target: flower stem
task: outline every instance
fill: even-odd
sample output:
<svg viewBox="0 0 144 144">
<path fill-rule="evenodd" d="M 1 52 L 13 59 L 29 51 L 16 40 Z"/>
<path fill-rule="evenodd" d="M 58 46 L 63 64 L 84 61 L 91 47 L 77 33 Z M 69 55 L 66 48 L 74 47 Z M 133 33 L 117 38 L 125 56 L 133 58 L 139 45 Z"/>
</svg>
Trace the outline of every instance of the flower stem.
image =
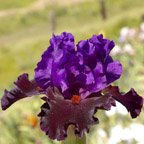
<svg viewBox="0 0 144 144">
<path fill-rule="evenodd" d="M 75 135 L 74 132 L 74 126 L 69 126 L 68 131 L 68 135 L 65 141 L 62 142 L 62 144 L 86 144 L 86 136 L 87 135 L 83 134 L 83 137 L 80 138 Z"/>
</svg>

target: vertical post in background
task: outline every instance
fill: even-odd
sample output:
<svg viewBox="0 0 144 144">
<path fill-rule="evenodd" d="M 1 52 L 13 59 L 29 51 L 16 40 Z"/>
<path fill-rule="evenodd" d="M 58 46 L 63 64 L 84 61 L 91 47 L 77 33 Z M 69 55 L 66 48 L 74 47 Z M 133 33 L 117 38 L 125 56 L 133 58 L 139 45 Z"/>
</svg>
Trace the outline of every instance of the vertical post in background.
<svg viewBox="0 0 144 144">
<path fill-rule="evenodd" d="M 99 0 L 100 10 L 101 15 L 103 20 L 106 20 L 107 16 L 106 5 L 105 0 Z"/>
<path fill-rule="evenodd" d="M 54 33 L 56 29 L 56 18 L 55 11 L 54 10 L 50 10 L 49 15 L 50 29 L 51 32 Z"/>
<path fill-rule="evenodd" d="M 49 15 L 47 16 L 49 16 L 50 30 L 53 34 L 56 30 L 56 16 L 54 8 L 55 6 L 55 0 L 51 0 L 52 5 L 52 9 L 49 11 Z"/>
</svg>

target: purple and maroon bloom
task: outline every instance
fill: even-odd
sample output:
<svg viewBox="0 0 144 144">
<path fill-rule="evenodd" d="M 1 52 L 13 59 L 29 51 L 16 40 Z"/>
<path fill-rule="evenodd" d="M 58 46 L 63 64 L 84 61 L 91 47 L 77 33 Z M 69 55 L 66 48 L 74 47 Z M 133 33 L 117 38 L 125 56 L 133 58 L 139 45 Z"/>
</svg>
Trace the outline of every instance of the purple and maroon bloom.
<svg viewBox="0 0 144 144">
<path fill-rule="evenodd" d="M 79 41 L 77 45 L 74 44 L 74 39 L 73 35 L 69 33 L 63 32 L 62 34 L 57 36 L 53 35 L 50 41 L 50 45 L 46 51 L 42 54 L 42 58 L 38 64 L 35 70 L 35 75 L 33 80 L 28 80 L 28 74 L 23 74 L 19 76 L 17 81 L 15 82 L 16 88 L 9 91 L 5 90 L 4 94 L 1 100 L 1 105 L 3 110 L 5 110 L 15 102 L 23 98 L 39 95 L 44 95 L 43 99 L 44 103 L 41 107 L 41 111 L 38 116 L 40 117 L 40 125 L 42 130 L 52 139 L 63 140 L 67 135 L 67 129 L 70 124 L 75 125 L 75 134 L 82 136 L 84 131 L 89 131 L 90 126 L 99 123 L 98 118 L 94 117 L 94 115 L 99 109 L 106 110 L 110 110 L 112 106 L 116 106 L 114 101 L 118 101 L 126 107 L 132 118 L 136 118 L 140 114 L 143 104 L 143 98 L 136 93 L 134 89 L 132 89 L 126 93 L 121 93 L 117 86 L 112 86 L 111 83 L 119 79 L 122 73 L 122 66 L 119 61 L 112 60 L 110 53 L 114 46 L 114 42 L 107 39 L 104 39 L 102 35 L 95 35 L 90 38 L 91 39 Z"/>
</svg>

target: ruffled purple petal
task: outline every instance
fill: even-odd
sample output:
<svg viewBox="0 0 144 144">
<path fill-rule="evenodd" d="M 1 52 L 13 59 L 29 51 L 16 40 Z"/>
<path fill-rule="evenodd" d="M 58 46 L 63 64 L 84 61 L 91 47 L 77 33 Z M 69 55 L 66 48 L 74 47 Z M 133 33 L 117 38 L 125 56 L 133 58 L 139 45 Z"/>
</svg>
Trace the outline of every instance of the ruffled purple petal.
<svg viewBox="0 0 144 144">
<path fill-rule="evenodd" d="M 73 50 L 74 48 L 74 37 L 71 33 L 63 32 L 64 33 L 60 33 L 62 34 L 57 36 L 53 35 L 53 36 L 50 40 L 50 42 L 51 46 L 55 49 L 53 50 L 58 49 L 62 49 Z"/>
<path fill-rule="evenodd" d="M 1 100 L 1 104 L 2 110 L 5 110 L 12 105 L 12 104 L 21 99 L 35 95 L 37 95 L 43 93 L 43 90 L 38 87 L 34 80 L 33 81 L 29 81 L 28 76 L 29 75 L 25 73 L 21 75 L 20 75 L 17 80 L 18 81 L 14 82 L 17 87 L 18 88 L 15 88 L 9 91 L 5 90 L 4 93 L 4 94 Z"/>
<path fill-rule="evenodd" d="M 82 100 L 77 104 L 78 103 L 73 103 L 72 100 L 68 100 L 64 99 L 62 95 L 58 92 L 57 93 L 57 89 L 54 93 L 53 90 L 49 88 L 48 93 L 48 98 L 46 97 L 43 98 L 46 102 L 42 105 L 40 114 L 38 115 L 41 117 L 40 122 L 41 129 L 48 135 L 51 139 L 64 140 L 67 135 L 67 129 L 70 124 L 76 125 L 75 126 L 75 134 L 77 134 L 82 137 L 84 131 L 86 130 L 88 132 L 90 126 L 98 123 L 98 119 L 94 117 L 95 112 L 99 109 L 111 110 L 110 109 L 113 104 L 114 100 L 114 99 L 108 95 L 103 96 L 101 95 L 98 97 L 94 97 Z"/>
<path fill-rule="evenodd" d="M 139 116 L 140 113 L 143 106 L 143 98 L 137 94 L 135 90 L 133 89 L 132 89 L 126 93 L 122 93 L 120 92 L 118 87 L 116 86 L 110 86 L 106 88 L 103 92 L 112 95 L 112 97 L 125 106 L 128 111 L 129 112 L 130 112 L 132 118 L 137 118 L 135 117 Z"/>
<path fill-rule="evenodd" d="M 111 56 L 109 56 L 110 51 L 111 51 L 114 46 L 114 42 L 107 39 L 104 39 L 102 35 L 94 35 L 93 37 L 88 40 L 80 41 L 77 46 L 77 55 L 80 59 L 80 64 L 84 66 L 84 70 L 80 72 L 84 74 L 86 78 L 86 80 L 83 87 L 82 85 L 79 90 L 79 94 L 84 98 L 91 94 L 91 93 L 100 91 L 101 90 L 119 78 L 121 78 L 120 77 L 122 73 L 122 66 L 118 61 L 114 61 Z"/>
<path fill-rule="evenodd" d="M 120 62 L 118 61 L 114 61 L 110 63 L 108 63 L 106 70 L 107 84 L 109 84 L 113 82 L 117 79 L 119 79 L 122 73 L 122 66 Z"/>
<path fill-rule="evenodd" d="M 65 32 L 58 36 L 53 35 L 52 39 L 50 40 L 50 44 L 49 48 L 45 51 L 40 62 L 37 64 L 37 68 L 35 70 L 35 79 L 40 87 L 44 89 L 46 89 L 51 86 L 55 86 L 62 90 L 63 91 L 67 89 L 66 73 L 64 68 L 66 64 L 67 64 L 69 60 L 75 52 L 74 39 L 73 35 Z"/>
<path fill-rule="evenodd" d="M 91 71 L 91 69 L 89 67 L 85 68 L 85 69 L 84 73 L 86 77 L 86 81 L 84 86 L 81 88 L 79 92 L 82 97 L 84 98 L 90 95 L 91 93 L 96 92 L 97 92 L 102 89 L 106 87 L 107 85 L 107 80 L 105 75 L 104 74 L 103 66 L 101 62 L 97 62 L 97 65 L 93 71 Z"/>
<path fill-rule="evenodd" d="M 114 43 L 114 42 L 107 39 L 104 39 L 102 34 L 98 35 L 93 35 L 91 39 L 88 40 L 92 43 L 93 43 L 93 44 L 98 50 L 97 51 L 100 55 L 103 59 L 104 58 L 108 56 L 110 52 L 113 48 L 115 44 Z"/>
<path fill-rule="evenodd" d="M 35 70 L 35 79 L 38 84 L 41 88 L 46 89 L 49 87 L 57 87 L 65 98 L 69 99 L 75 94 L 79 95 L 84 98 L 85 98 L 91 94 L 99 91 L 106 87 L 111 83 L 118 79 L 121 75 L 122 71 L 122 65 L 118 61 L 114 61 L 109 54 L 114 46 L 114 42 L 107 39 L 104 39 L 102 35 L 95 35 L 91 38 L 87 40 L 80 41 L 75 48 L 74 41 L 74 37 L 69 33 L 64 32 L 60 35 L 56 36 L 54 34 L 50 41 L 50 45 L 48 49 L 43 53 L 41 61 L 37 64 L 37 68 Z"/>
<path fill-rule="evenodd" d="M 77 46 L 78 47 L 78 51 L 80 51 L 86 56 L 87 54 L 87 58 L 84 59 L 89 61 L 88 62 L 90 65 L 90 60 L 93 60 L 94 58 L 99 59 L 103 60 L 101 61 L 106 60 L 104 59 L 108 56 L 110 52 L 113 48 L 115 44 L 114 43 L 114 42 L 107 39 L 104 39 L 102 34 L 98 35 L 94 35 L 89 39 L 87 41 L 85 40 L 80 41 Z"/>
</svg>

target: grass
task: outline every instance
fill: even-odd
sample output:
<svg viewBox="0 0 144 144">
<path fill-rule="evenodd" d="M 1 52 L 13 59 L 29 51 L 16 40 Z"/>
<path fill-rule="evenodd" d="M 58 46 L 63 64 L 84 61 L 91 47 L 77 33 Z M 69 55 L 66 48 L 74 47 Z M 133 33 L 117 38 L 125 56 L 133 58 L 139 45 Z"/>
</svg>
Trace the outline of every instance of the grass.
<svg viewBox="0 0 144 144">
<path fill-rule="evenodd" d="M 85 26 L 92 28 L 91 23 L 95 24 L 95 28 L 97 31 L 100 27 L 104 27 L 104 29 L 106 24 L 108 28 L 110 22 L 110 25 L 114 23 L 122 20 L 122 22 L 120 22 L 121 26 L 127 24 L 132 24 L 134 25 L 136 23 L 135 20 L 139 21 L 138 20 L 144 12 L 143 7 L 141 4 L 141 0 L 139 0 L 135 3 L 135 7 L 133 7 L 133 2 L 132 4 L 128 9 L 124 10 L 123 6 L 120 5 L 118 9 L 117 7 L 117 3 L 113 2 L 113 0 L 108 0 L 107 2 L 108 8 L 107 8 L 109 20 L 105 23 L 103 25 L 103 22 L 100 17 L 98 3 L 92 1 L 80 4 L 73 7 L 73 6 L 66 7 L 62 6 L 55 6 L 55 8 L 49 7 L 48 7 L 44 10 L 36 12 L 30 12 L 26 14 L 22 15 L 17 15 L 6 17 L 1 19 L 0 24 L 0 35 L 8 34 L 11 33 L 15 33 L 20 30 L 30 28 L 37 25 L 43 27 L 43 25 L 47 23 L 43 29 L 47 27 L 49 27 L 49 23 L 48 14 L 51 9 L 55 9 L 56 14 L 57 18 L 58 28 L 56 29 L 71 29 L 75 30 L 75 28 L 79 28 Z M 129 16 L 132 17 L 136 17 L 132 19 L 132 23 L 129 19 Z M 118 11 L 123 10 L 122 14 Z M 111 7 L 110 3 L 111 1 L 112 5 Z M 10 25 L 8 24 L 11 23 Z"/>
<path fill-rule="evenodd" d="M 19 0 L 0 0 L 0 10 L 3 10 L 15 8 L 20 8 L 25 7 L 33 3 L 35 0 L 21 0 L 23 1 Z"/>
</svg>

